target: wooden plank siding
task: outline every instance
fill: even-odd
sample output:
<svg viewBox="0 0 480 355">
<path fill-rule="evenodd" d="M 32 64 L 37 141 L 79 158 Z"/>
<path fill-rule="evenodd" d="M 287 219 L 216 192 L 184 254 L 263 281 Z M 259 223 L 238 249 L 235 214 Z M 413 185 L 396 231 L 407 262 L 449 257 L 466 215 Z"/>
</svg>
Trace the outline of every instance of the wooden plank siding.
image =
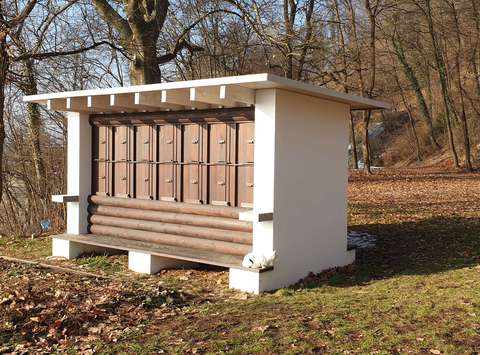
<svg viewBox="0 0 480 355">
<path fill-rule="evenodd" d="M 93 131 L 93 171 L 92 182 L 93 194 L 116 197 L 183 202 L 194 204 L 209 204 L 227 206 L 252 207 L 253 202 L 254 130 L 253 108 L 241 109 L 231 109 L 197 110 L 198 111 L 92 115 L 90 119 Z"/>
</svg>

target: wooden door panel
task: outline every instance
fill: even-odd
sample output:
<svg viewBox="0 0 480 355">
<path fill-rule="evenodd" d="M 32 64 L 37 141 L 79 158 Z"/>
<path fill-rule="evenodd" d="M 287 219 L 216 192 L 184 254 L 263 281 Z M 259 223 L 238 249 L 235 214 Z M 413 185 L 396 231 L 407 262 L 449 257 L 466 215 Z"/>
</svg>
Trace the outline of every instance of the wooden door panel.
<svg viewBox="0 0 480 355">
<path fill-rule="evenodd" d="M 136 154 L 135 160 L 139 162 L 148 161 L 154 161 L 156 153 L 156 128 L 152 126 L 139 126 L 135 128 Z"/>
<path fill-rule="evenodd" d="M 177 201 L 176 191 L 177 169 L 177 165 L 172 163 L 168 164 L 158 164 L 158 178 L 157 182 L 159 198 L 160 200 L 171 201 Z"/>
<path fill-rule="evenodd" d="M 253 208 L 253 173 L 254 169 L 253 165 L 244 165 L 237 168 L 237 184 L 236 188 L 237 192 L 237 203 L 238 207 L 244 207 Z"/>
<path fill-rule="evenodd" d="M 227 163 L 227 149 L 229 142 L 227 141 L 229 128 L 227 124 L 221 123 L 223 124 L 211 124 L 209 132 L 209 163 Z"/>
<path fill-rule="evenodd" d="M 183 201 L 189 203 L 203 203 L 203 198 L 202 194 L 203 190 L 202 185 L 203 180 L 202 171 L 203 167 L 199 164 L 193 163 L 195 164 L 185 164 L 183 167 L 182 184 L 183 182 Z"/>
<path fill-rule="evenodd" d="M 202 161 L 201 156 L 201 150 L 202 141 L 201 136 L 202 126 L 197 124 L 189 124 L 183 126 L 183 162 L 187 163 L 194 162 L 198 162 Z"/>
<path fill-rule="evenodd" d="M 216 205 L 230 205 L 229 190 L 229 167 L 224 165 L 210 165 L 209 168 L 209 203 Z"/>
<path fill-rule="evenodd" d="M 152 164 L 146 162 L 144 163 L 135 163 L 135 197 L 141 199 L 155 199 L 155 192 L 154 188 L 155 184 L 154 167 Z"/>
<path fill-rule="evenodd" d="M 159 157 L 158 162 L 172 162 L 175 160 L 176 146 L 175 136 L 176 134 L 176 127 L 173 125 L 163 125 L 159 127 Z"/>
<path fill-rule="evenodd" d="M 110 127 L 102 126 L 93 126 L 93 140 L 94 144 L 93 149 L 93 158 L 99 160 L 103 161 L 111 159 L 110 148 Z"/>
<path fill-rule="evenodd" d="M 130 182 L 129 175 L 129 164 L 126 162 L 114 162 L 113 165 L 113 188 L 114 196 L 119 197 L 130 197 L 130 193 L 129 182 Z"/>
<path fill-rule="evenodd" d="M 110 195 L 111 168 L 110 163 L 104 162 L 95 162 L 94 165 L 93 177 L 94 181 L 93 186 L 93 193 L 100 195 Z"/>
<path fill-rule="evenodd" d="M 129 149 L 128 139 L 129 127 L 127 126 L 119 126 L 114 128 L 114 133 L 113 131 L 114 141 L 114 161 L 125 161 L 129 159 L 128 149 Z"/>
<path fill-rule="evenodd" d="M 254 122 L 241 122 L 243 123 L 238 123 L 237 128 L 238 143 L 237 147 L 238 151 L 238 163 L 254 163 Z"/>
</svg>

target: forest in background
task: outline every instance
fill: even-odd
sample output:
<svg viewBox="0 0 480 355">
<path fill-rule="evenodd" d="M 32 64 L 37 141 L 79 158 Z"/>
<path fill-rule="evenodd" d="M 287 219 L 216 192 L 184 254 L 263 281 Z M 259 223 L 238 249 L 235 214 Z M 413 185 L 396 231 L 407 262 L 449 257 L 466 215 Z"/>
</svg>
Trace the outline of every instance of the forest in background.
<svg viewBox="0 0 480 355">
<path fill-rule="evenodd" d="M 430 164 L 434 161 L 449 167 L 471 171 L 478 166 L 480 151 L 480 49 L 480 0 L 242 0 L 188 1 L 144 0 L 2 0 L 0 7 L 0 234 L 28 235 L 40 232 L 39 221 L 49 219 L 55 229 L 63 229 L 64 207 L 50 203 L 50 195 L 65 192 L 66 134 L 65 116 L 34 104 L 24 104 L 21 96 L 41 93 L 267 72 L 337 90 L 392 102 L 392 110 L 351 112 L 351 168 L 363 168 L 368 174 L 371 165 Z"/>
</svg>

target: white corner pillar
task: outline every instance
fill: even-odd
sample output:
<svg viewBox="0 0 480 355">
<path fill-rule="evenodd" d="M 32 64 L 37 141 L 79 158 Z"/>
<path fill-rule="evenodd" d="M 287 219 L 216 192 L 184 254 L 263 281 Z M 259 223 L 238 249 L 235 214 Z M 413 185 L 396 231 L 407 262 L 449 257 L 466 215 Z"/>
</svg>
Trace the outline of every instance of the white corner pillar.
<svg viewBox="0 0 480 355">
<path fill-rule="evenodd" d="M 254 178 L 254 212 L 263 213 L 274 213 L 274 179 L 275 157 L 275 144 L 276 94 L 276 89 L 256 90 L 255 107 L 255 136 L 254 157 L 255 161 Z M 253 222 L 253 253 L 269 254 L 274 250 L 273 225 L 273 221 L 261 221 L 257 220 Z"/>
<path fill-rule="evenodd" d="M 67 202 L 67 234 L 82 234 L 87 233 L 88 221 L 88 198 L 91 193 L 92 155 L 92 130 L 89 121 L 89 115 L 84 113 L 67 112 L 68 125 L 67 129 L 68 133 L 67 144 L 67 195 L 78 196 L 78 202 Z"/>
<path fill-rule="evenodd" d="M 256 90 L 255 105 L 255 138 L 254 157 L 255 161 L 254 178 L 254 204 L 252 215 L 269 214 L 274 213 L 274 188 L 275 166 L 275 138 L 277 89 Z M 257 294 L 274 288 L 275 270 L 263 272 L 238 268 L 229 268 L 229 287 L 246 292 Z M 253 218 L 253 252 L 259 254 L 270 254 L 275 248 L 273 220 L 263 220 L 259 218 Z"/>
<path fill-rule="evenodd" d="M 163 257 L 141 252 L 133 251 L 128 251 L 128 268 L 135 272 L 146 274 L 154 274 L 163 269 L 182 268 L 192 268 L 198 265 L 197 263 L 181 260 Z"/>
</svg>

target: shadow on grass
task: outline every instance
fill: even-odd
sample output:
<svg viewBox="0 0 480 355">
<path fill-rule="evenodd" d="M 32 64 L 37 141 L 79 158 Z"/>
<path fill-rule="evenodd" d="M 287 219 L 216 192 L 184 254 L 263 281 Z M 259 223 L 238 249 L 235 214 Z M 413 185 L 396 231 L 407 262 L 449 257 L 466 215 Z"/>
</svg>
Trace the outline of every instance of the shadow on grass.
<svg viewBox="0 0 480 355">
<path fill-rule="evenodd" d="M 367 250 L 358 250 L 355 264 L 338 270 L 331 270 L 315 275 L 310 275 L 300 282 L 297 286 L 310 288 L 325 285 L 340 287 L 345 287 L 364 284 L 372 280 L 389 278 L 401 275 L 424 275 L 473 266 L 480 264 L 480 219 L 474 218 L 433 218 L 422 221 L 393 224 L 349 225 L 352 230 L 364 232 L 377 236 L 377 246 Z"/>
</svg>

